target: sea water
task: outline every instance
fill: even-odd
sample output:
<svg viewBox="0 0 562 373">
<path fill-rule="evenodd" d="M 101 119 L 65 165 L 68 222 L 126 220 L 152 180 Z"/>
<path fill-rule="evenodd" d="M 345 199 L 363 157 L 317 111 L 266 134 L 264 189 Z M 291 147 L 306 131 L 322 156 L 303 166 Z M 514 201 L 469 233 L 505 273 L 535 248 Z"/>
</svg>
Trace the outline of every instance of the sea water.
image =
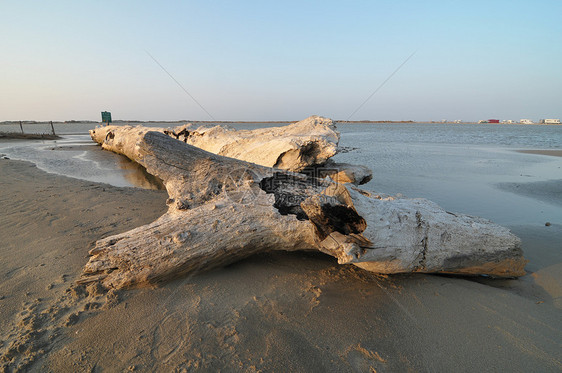
<svg viewBox="0 0 562 373">
<path fill-rule="evenodd" d="M 363 187 L 385 194 L 400 193 L 411 198 L 426 198 L 432 200 L 448 210 L 485 217 L 502 224 L 544 224 L 547 220 L 562 223 L 562 157 L 520 153 L 516 150 L 535 149 L 562 149 L 562 126 L 471 124 L 343 124 L 339 126 L 341 133 L 340 146 L 353 148 L 351 152 L 336 154 L 335 161 L 368 165 L 373 171 L 373 180 Z M 505 189 L 516 190 L 517 185 L 532 183 L 538 184 L 554 180 L 561 195 L 555 193 L 536 195 L 509 192 Z"/>
</svg>

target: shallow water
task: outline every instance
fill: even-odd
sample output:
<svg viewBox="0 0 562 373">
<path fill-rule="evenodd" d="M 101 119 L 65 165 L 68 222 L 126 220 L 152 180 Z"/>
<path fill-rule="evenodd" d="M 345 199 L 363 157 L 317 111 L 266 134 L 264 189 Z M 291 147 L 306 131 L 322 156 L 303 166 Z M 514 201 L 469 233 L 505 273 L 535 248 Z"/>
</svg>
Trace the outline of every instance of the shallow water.
<svg viewBox="0 0 562 373">
<path fill-rule="evenodd" d="M 562 126 L 480 125 L 406 124 L 391 125 L 385 124 L 359 125 L 353 124 L 338 126 L 342 134 L 340 146 L 357 148 L 350 152 L 339 154 L 333 159 L 342 162 L 364 164 L 370 167 L 374 174 L 373 180 L 363 187 L 382 193 L 393 194 L 400 193 L 411 198 L 423 197 L 435 201 L 446 209 L 485 217 L 502 224 L 543 224 L 547 221 L 562 222 L 562 208 L 546 195 L 539 199 L 529 193 L 522 195 L 506 191 L 506 183 L 515 185 L 552 180 L 562 180 L 562 158 L 558 157 L 519 153 L 517 149 L 562 149 Z"/>
<path fill-rule="evenodd" d="M 0 154 L 4 154 L 12 159 L 29 161 L 35 163 L 37 167 L 47 172 L 58 174 L 85 180 L 109 184 L 121 187 L 139 187 L 147 189 L 163 189 L 162 185 L 151 175 L 147 174 L 142 167 L 122 156 L 101 150 L 101 147 L 92 142 L 89 135 L 79 134 L 69 134 L 58 140 L 9 140 L 0 142 Z"/>
</svg>

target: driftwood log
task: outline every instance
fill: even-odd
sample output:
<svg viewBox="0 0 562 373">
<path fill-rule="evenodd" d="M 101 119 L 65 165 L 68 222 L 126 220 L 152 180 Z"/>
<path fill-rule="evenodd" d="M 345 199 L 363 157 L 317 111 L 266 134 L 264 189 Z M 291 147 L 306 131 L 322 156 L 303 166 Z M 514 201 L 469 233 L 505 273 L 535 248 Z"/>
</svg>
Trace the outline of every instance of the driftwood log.
<svg viewBox="0 0 562 373">
<path fill-rule="evenodd" d="M 363 184 L 371 180 L 372 174 L 371 170 L 364 166 L 344 164 L 337 164 L 330 159 L 337 153 L 339 138 L 335 125 L 331 119 L 318 116 L 312 116 L 301 121 L 285 126 L 280 127 L 260 128 L 252 130 L 237 130 L 227 127 L 220 126 L 198 125 L 189 123 L 175 128 L 136 127 L 138 131 L 157 131 L 181 141 L 212 153 L 245 161 L 268 167 L 273 167 L 284 170 L 303 172 L 315 172 L 315 168 L 323 168 L 318 171 L 340 183 L 353 183 L 357 185 Z M 106 126 L 90 132 L 92 137 L 98 143 L 103 143 L 112 132 L 123 127 L 117 126 Z"/>
<path fill-rule="evenodd" d="M 253 129 L 255 130 L 237 130 L 227 127 L 220 126 L 198 125 L 189 123 L 175 128 L 135 127 L 138 131 L 157 131 L 181 141 L 212 153 L 245 161 L 268 167 L 273 167 L 284 170 L 316 173 L 316 169 L 325 176 L 329 176 L 337 182 L 344 183 L 364 184 L 372 179 L 372 173 L 370 169 L 364 166 L 334 163 L 331 159 L 338 151 L 339 133 L 331 119 L 318 116 L 312 116 L 303 120 L 287 126 Z M 122 126 L 105 126 L 91 132 L 92 139 L 101 144 L 116 130 Z"/>
<path fill-rule="evenodd" d="M 339 139 L 339 135 L 332 120 L 318 116 L 312 116 L 304 120 L 285 126 L 280 127 L 260 128 L 252 130 L 237 130 L 222 126 L 206 126 L 194 124 L 188 124 L 172 128 L 136 127 L 145 131 L 156 131 L 161 132 L 181 141 L 212 153 L 249 162 L 268 167 L 272 167 L 292 171 L 300 171 L 308 167 L 325 163 L 330 158 L 336 154 Z M 107 126 L 95 131 L 92 136 L 96 142 L 101 143 L 110 131 L 120 128 L 119 126 Z"/>
<path fill-rule="evenodd" d="M 163 180 L 169 195 L 168 212 L 154 222 L 127 232 L 99 240 L 90 252 L 91 257 L 83 270 L 80 283 L 99 281 L 108 287 L 120 288 L 150 284 L 228 264 L 255 253 L 273 250 L 319 250 L 337 258 L 340 264 L 350 263 L 377 273 L 425 272 L 510 277 L 523 275 L 526 261 L 523 257 L 519 239 L 504 228 L 484 219 L 447 212 L 428 200 L 386 197 L 377 195 L 315 175 L 293 173 L 211 153 L 160 132 L 137 127 L 106 127 L 92 131 L 92 138 L 101 143 L 103 148 L 124 155 L 145 167 L 147 171 Z"/>
</svg>

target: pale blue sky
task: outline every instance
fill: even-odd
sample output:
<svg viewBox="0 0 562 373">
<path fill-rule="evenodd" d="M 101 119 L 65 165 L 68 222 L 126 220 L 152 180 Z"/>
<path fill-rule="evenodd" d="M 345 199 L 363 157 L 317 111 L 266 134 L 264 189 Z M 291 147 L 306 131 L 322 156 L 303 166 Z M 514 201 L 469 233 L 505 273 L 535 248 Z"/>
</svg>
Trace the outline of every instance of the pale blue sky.
<svg viewBox="0 0 562 373">
<path fill-rule="evenodd" d="M 416 53 L 351 119 L 398 120 L 474 120 L 491 118 L 508 119 L 562 118 L 562 1 L 278 1 L 146 1 L 0 1 L 0 120 L 40 120 L 99 119 L 101 110 L 111 110 L 114 119 L 163 120 L 210 120 L 209 116 L 145 53 L 150 52 L 216 120 L 295 120 L 315 114 L 345 120 L 412 52 Z"/>
</svg>

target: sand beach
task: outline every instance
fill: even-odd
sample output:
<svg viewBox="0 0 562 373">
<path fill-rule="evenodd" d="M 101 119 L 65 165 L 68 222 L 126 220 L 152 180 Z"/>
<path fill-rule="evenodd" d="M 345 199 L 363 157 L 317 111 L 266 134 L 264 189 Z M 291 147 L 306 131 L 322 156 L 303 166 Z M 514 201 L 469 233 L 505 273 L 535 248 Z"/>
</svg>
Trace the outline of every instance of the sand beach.
<svg viewBox="0 0 562 373">
<path fill-rule="evenodd" d="M 95 240 L 150 222 L 165 211 L 165 191 L 115 187 L 47 173 L 28 162 L 0 159 L 0 267 L 1 366 L 4 371 L 277 371 L 360 372 L 421 371 L 561 371 L 562 290 L 561 263 L 562 225 L 511 227 L 531 252 L 557 252 L 556 260 L 541 260 L 538 254 L 531 255 L 527 275 L 519 279 L 505 280 L 429 275 L 376 276 L 351 266 L 339 266 L 332 257 L 308 253 L 282 253 L 262 254 L 224 268 L 178 280 L 157 287 L 107 292 L 93 284 L 86 288 L 74 284 Z"/>
<path fill-rule="evenodd" d="M 562 124 L 560 49 L 562 1 L 388 2 L 216 2 L 171 0 L 164 2 L 85 1 L 53 2 L 4 1 L 1 6 L 0 179 L 0 373 L 29 372 L 320 372 L 471 372 L 562 372 Z"/>
</svg>

